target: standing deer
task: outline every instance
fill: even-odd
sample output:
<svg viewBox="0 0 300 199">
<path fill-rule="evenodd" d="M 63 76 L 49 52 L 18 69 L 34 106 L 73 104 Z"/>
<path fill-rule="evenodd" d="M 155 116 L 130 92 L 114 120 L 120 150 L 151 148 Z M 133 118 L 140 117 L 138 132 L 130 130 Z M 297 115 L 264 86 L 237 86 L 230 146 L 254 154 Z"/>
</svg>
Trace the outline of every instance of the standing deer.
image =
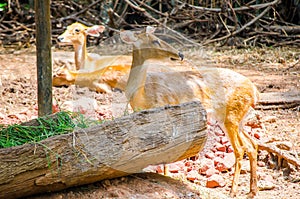
<svg viewBox="0 0 300 199">
<path fill-rule="evenodd" d="M 229 69 L 217 68 L 201 68 L 197 71 L 181 71 L 158 73 L 146 73 L 150 58 L 153 66 L 153 59 L 183 59 L 183 55 L 175 49 L 165 42 L 153 35 L 155 29 L 148 26 L 145 31 L 138 33 L 130 31 L 122 31 L 120 34 L 121 39 L 125 42 L 133 45 L 133 59 L 131 68 L 125 91 L 126 96 L 131 106 L 135 110 L 146 109 L 168 105 L 175 105 L 186 102 L 196 100 L 200 100 L 208 114 L 208 119 L 212 118 L 218 121 L 223 129 L 226 133 L 232 145 L 236 159 L 235 168 L 230 194 L 233 198 L 237 193 L 238 183 L 241 167 L 241 161 L 245 152 L 248 154 L 250 162 L 250 189 L 249 196 L 254 197 L 257 192 L 257 144 L 252 140 L 248 134 L 243 131 L 242 125 L 242 121 L 252 106 L 253 108 L 258 99 L 259 94 L 254 84 L 247 78 Z"/>
</svg>

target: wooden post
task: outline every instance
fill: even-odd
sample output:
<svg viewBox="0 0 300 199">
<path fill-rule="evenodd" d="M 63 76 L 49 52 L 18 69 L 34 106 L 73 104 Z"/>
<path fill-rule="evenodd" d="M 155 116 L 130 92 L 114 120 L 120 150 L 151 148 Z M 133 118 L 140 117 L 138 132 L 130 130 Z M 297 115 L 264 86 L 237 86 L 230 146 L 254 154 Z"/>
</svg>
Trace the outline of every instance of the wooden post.
<svg viewBox="0 0 300 199">
<path fill-rule="evenodd" d="M 35 10 L 36 32 L 36 40 L 37 70 L 38 92 L 38 113 L 39 117 L 53 113 L 52 112 L 52 72 L 51 49 L 51 33 L 50 10 L 50 0 L 45 0 L 41 1 L 39 0 L 35 0 Z"/>
</svg>

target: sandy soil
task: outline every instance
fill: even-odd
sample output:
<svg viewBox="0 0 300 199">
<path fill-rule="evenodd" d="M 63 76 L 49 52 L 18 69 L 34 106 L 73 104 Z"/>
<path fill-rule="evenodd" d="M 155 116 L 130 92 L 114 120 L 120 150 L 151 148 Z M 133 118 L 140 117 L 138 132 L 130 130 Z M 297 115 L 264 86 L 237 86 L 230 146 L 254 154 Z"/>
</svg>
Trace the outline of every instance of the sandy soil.
<svg viewBox="0 0 300 199">
<path fill-rule="evenodd" d="M 300 50 L 288 48 L 262 48 L 260 49 L 235 49 L 209 50 L 200 60 L 197 52 L 189 53 L 189 58 L 197 65 L 202 65 L 224 67 L 232 69 L 250 78 L 257 86 L 260 92 L 264 93 L 273 92 L 284 92 L 289 91 L 300 92 Z M 137 174 L 116 179 L 107 180 L 84 186 L 69 189 L 61 192 L 45 194 L 30 198 L 226 198 L 230 189 L 230 182 L 232 178 L 232 172 L 222 173 L 226 180 L 226 186 L 212 189 L 205 188 L 205 183 L 200 181 L 196 183 L 189 182 L 184 178 L 174 175 L 173 178 L 151 173 Z M 35 54 L 33 49 L 25 49 L 17 51 L 2 49 L 0 55 L 0 90 L 1 94 L 0 103 L 0 124 L 7 124 L 25 121 L 37 116 L 37 96 Z M 266 130 L 262 136 L 267 140 L 278 141 L 287 141 L 291 143 L 293 152 L 300 153 L 300 104 L 284 109 L 257 110 L 263 120 L 271 116 L 272 120 L 266 119 L 264 124 Z M 275 170 L 265 166 L 259 166 L 258 171 L 259 177 L 272 176 L 273 187 L 269 190 L 261 190 L 256 198 L 300 198 L 300 178 L 299 170 L 292 169 L 290 175 L 285 175 L 283 170 Z M 96 118 L 103 119 L 110 117 L 112 113 L 110 104 L 117 93 L 109 94 L 94 93 L 85 89 L 76 89 L 72 87 L 53 88 L 55 102 L 60 106 L 68 106 L 65 102 L 81 96 L 89 96 L 97 100 Z M 239 198 L 245 198 L 249 183 L 249 173 L 245 172 L 241 177 L 239 188 Z M 70 52 L 66 56 L 70 57 Z"/>
</svg>

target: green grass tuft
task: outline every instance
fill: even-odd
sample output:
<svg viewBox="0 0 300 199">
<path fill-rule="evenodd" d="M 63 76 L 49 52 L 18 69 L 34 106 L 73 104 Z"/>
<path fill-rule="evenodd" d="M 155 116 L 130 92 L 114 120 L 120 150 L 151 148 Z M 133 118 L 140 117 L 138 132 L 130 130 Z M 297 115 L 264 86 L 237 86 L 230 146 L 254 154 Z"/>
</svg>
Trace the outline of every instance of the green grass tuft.
<svg viewBox="0 0 300 199">
<path fill-rule="evenodd" d="M 46 117 L 38 118 L 36 120 L 36 125 L 26 125 L 26 123 L 22 124 L 16 124 L 10 125 L 6 127 L 0 125 L 0 148 L 5 148 L 9 147 L 18 146 L 27 143 L 36 143 L 40 141 L 48 138 L 54 136 L 68 133 L 73 131 L 75 127 L 82 128 L 86 128 L 97 122 L 88 120 L 81 114 L 74 114 L 67 112 L 62 111 L 62 112 L 57 113 L 55 118 Z"/>
</svg>

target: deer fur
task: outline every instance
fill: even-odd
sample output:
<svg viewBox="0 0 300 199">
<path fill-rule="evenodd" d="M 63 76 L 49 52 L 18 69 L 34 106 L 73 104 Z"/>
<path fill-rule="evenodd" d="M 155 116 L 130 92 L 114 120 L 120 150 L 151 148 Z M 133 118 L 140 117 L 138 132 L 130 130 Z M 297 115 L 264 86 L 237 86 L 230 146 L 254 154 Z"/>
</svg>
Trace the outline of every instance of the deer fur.
<svg viewBox="0 0 300 199">
<path fill-rule="evenodd" d="M 196 71 L 181 71 L 165 72 L 161 73 L 157 72 L 147 72 L 147 68 L 150 63 L 150 58 L 152 67 L 154 66 L 153 59 L 157 60 L 174 58 L 175 59 L 183 59 L 183 55 L 175 49 L 165 42 L 153 35 L 155 28 L 148 26 L 144 32 L 140 33 L 129 31 L 122 31 L 120 34 L 122 40 L 127 43 L 133 45 L 133 59 L 131 68 L 125 91 L 126 96 L 131 106 L 135 110 L 139 110 L 146 109 L 168 105 L 175 105 L 190 101 L 199 100 L 207 111 L 208 119 L 211 118 L 217 120 L 227 135 L 232 145 L 236 159 L 234 175 L 230 194 L 233 198 L 237 193 L 238 181 L 241 169 L 241 162 L 245 152 L 248 154 L 250 162 L 250 189 L 249 196 L 252 197 L 256 195 L 257 191 L 257 144 L 243 131 L 242 124 L 242 120 L 258 100 L 259 94 L 255 86 L 249 79 L 242 75 L 231 70 L 222 68 L 200 68 Z"/>
</svg>

